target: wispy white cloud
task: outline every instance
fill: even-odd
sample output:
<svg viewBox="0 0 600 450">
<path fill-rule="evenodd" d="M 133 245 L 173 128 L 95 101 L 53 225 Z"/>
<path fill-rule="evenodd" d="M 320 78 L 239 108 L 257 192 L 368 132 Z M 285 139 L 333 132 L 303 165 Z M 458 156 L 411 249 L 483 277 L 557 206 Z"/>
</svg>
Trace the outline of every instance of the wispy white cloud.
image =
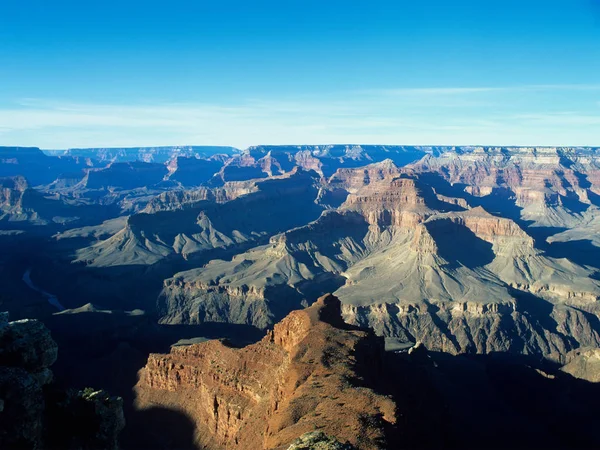
<svg viewBox="0 0 600 450">
<path fill-rule="evenodd" d="M 539 85 L 505 86 L 493 87 L 445 87 L 399 88 L 376 89 L 356 91 L 359 93 L 366 94 L 393 95 L 400 96 L 461 96 L 473 94 L 492 93 L 515 92 L 566 91 L 593 91 L 600 90 L 600 84 L 541 84 Z"/>
<path fill-rule="evenodd" d="M 445 96 L 449 95 L 451 96 L 499 91 L 504 90 L 504 88 L 484 87 L 441 87 L 439 88 L 399 88 L 377 89 L 357 91 L 358 93 L 367 94 L 392 95 L 405 96 L 403 95 L 432 96 Z"/>
<path fill-rule="evenodd" d="M 518 114 L 513 116 L 514 120 L 522 120 L 550 126 L 562 125 L 575 126 L 593 126 L 600 125 L 600 115 L 595 115 L 581 114 L 574 112 L 560 112 L 558 113 L 534 114 Z"/>
<path fill-rule="evenodd" d="M 129 146 L 194 144 L 247 146 L 262 143 L 330 143 L 334 142 L 432 144 L 565 145 L 600 145 L 593 130 L 600 124 L 600 117 L 574 100 L 571 111 L 549 111 L 546 107 L 521 102 L 516 108 L 512 103 L 524 97 L 523 92 L 541 92 L 551 106 L 554 93 L 560 91 L 571 98 L 570 92 L 582 91 L 577 96 L 588 99 L 587 91 L 600 90 L 600 85 L 533 85 L 517 87 L 460 87 L 380 90 L 338 93 L 327 96 L 287 100 L 253 99 L 230 104 L 195 103 L 91 104 L 49 99 L 24 99 L 10 105 L 0 106 L 0 145 L 35 145 L 47 148 L 102 146 Z M 510 98 L 509 91 L 518 94 Z"/>
</svg>

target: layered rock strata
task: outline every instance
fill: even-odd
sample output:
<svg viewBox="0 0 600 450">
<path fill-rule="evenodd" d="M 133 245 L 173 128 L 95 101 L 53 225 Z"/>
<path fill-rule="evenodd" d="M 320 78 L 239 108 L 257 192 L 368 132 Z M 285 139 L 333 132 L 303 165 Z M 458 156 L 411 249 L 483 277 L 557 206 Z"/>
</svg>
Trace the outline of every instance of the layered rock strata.
<svg viewBox="0 0 600 450">
<path fill-rule="evenodd" d="M 140 374 L 136 388 L 138 408 L 162 407 L 182 410 L 195 422 L 197 443 L 213 448 L 266 449 L 285 448 L 302 435 L 317 429 L 341 442 L 348 442 L 360 449 L 386 448 L 386 429 L 396 423 L 396 406 L 390 398 L 378 394 L 370 387 L 372 382 L 383 375 L 383 341 L 369 331 L 347 326 L 342 320 L 339 299 L 327 294 L 308 309 L 293 312 L 278 324 L 260 342 L 241 349 L 232 348 L 217 340 L 183 347 L 173 347 L 168 355 L 151 354 Z"/>
</svg>

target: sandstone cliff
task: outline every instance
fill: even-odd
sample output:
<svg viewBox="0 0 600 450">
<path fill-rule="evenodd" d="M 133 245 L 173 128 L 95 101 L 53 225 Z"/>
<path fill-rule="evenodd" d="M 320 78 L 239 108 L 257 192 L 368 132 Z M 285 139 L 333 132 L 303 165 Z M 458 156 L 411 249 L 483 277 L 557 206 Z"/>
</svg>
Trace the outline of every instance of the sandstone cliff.
<svg viewBox="0 0 600 450">
<path fill-rule="evenodd" d="M 503 204 L 512 206 L 512 214 L 540 226 L 571 227 L 580 222 L 582 215 L 590 206 L 598 204 L 600 161 L 598 154 L 594 149 L 535 147 L 469 147 L 452 149 L 436 157 L 429 154 L 411 168 L 420 173 L 437 174 L 457 190 L 463 189 L 483 204 L 494 202 L 498 208 Z"/>
<path fill-rule="evenodd" d="M 270 449 L 285 448 L 302 435 L 317 429 L 343 443 L 348 442 L 360 449 L 386 449 L 386 429 L 396 423 L 396 406 L 390 398 L 378 394 L 369 386 L 383 374 L 383 341 L 369 331 L 350 327 L 342 322 L 339 299 L 327 294 L 308 309 L 293 312 L 278 324 L 259 343 L 240 349 L 232 348 L 217 340 L 183 347 L 173 347 L 168 355 L 151 354 L 136 387 L 138 409 L 160 406 L 182 410 L 193 419 L 196 426 L 196 441 L 211 448 Z"/>
</svg>

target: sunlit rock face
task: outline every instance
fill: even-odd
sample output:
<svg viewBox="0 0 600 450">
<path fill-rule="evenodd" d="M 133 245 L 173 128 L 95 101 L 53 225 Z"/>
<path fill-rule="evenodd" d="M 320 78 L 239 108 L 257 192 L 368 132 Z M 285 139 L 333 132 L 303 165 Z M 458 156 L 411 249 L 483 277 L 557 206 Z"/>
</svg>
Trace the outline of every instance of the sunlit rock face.
<svg viewBox="0 0 600 450">
<path fill-rule="evenodd" d="M 286 448 L 301 436 L 317 428 L 341 442 L 347 442 L 365 449 L 386 448 L 385 426 L 396 423 L 396 406 L 390 398 L 375 393 L 367 382 L 383 375 L 383 340 L 366 330 L 350 328 L 342 322 L 340 301 L 332 295 L 321 297 L 311 308 L 293 312 L 280 322 L 259 343 L 240 349 L 232 348 L 217 340 L 183 347 L 173 347 L 168 355 L 152 354 L 141 372 L 136 388 L 138 409 L 157 406 L 182 408 L 195 422 L 197 443 L 213 448 L 267 449 Z"/>
<path fill-rule="evenodd" d="M 62 159 L 84 165 L 83 158 L 90 158 L 80 180 L 68 171 L 41 189 L 17 176 L 2 184 L 2 229 L 19 222 L 56 226 L 55 242 L 59 243 L 64 261 L 51 293 L 79 283 L 68 292 L 71 298 L 87 289 L 88 301 L 102 300 L 128 309 L 140 308 L 155 314 L 160 324 L 230 323 L 268 329 L 291 311 L 308 306 L 325 292 L 334 292 L 341 300 L 346 321 L 370 326 L 380 335 L 408 342 L 424 341 L 429 347 L 455 353 L 504 351 L 539 354 L 559 359 L 580 346 L 597 346 L 599 280 L 600 180 L 597 148 L 423 147 L 350 145 L 258 146 L 241 151 L 197 148 L 145 149 L 136 157 L 116 150 L 73 151 L 61 154 Z M 4 149 L 2 170 L 22 158 L 54 159 L 35 150 Z M 89 228 L 78 224 L 101 206 L 97 221 Z"/>
<path fill-rule="evenodd" d="M 463 149 L 427 156 L 410 167 L 398 167 L 390 159 L 359 168 L 342 168 L 323 182 L 317 201 L 330 206 L 315 222 L 271 237 L 270 243 L 236 255 L 232 260 L 214 261 L 200 269 L 183 272 L 165 281 L 158 303 L 163 323 L 201 323 L 205 321 L 222 321 L 267 327 L 288 311 L 311 303 L 323 291 L 335 290 L 344 305 L 344 316 L 348 322 L 372 327 L 379 334 L 411 342 L 422 341 L 430 348 L 456 353 L 506 351 L 521 353 L 538 353 L 560 360 L 570 349 L 599 343 L 594 320 L 600 289 L 592 268 L 547 253 L 534 238 L 537 223 L 526 220 L 526 209 L 519 207 L 514 191 L 526 189 L 529 200 L 545 202 L 554 195 L 571 195 L 556 178 L 567 165 L 573 173 L 576 164 L 593 174 L 594 164 L 569 156 L 579 162 L 567 163 L 557 149 Z M 586 212 L 575 212 L 544 203 L 548 215 L 555 218 L 564 213 L 572 220 L 584 223 L 583 215 L 593 217 L 596 206 L 589 204 Z M 497 175 L 508 167 L 535 171 L 531 179 Z M 505 209 L 511 201 L 516 210 Z"/>
</svg>

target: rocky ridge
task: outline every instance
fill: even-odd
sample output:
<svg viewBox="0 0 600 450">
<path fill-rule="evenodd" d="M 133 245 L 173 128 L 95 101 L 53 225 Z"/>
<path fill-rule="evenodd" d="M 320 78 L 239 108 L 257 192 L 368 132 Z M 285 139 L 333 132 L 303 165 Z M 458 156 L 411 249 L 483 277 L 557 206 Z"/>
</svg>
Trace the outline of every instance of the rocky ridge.
<svg viewBox="0 0 600 450">
<path fill-rule="evenodd" d="M 201 190 L 193 196 L 194 200 L 191 204 L 183 197 L 184 206 L 166 212 L 158 200 L 149 204 L 150 212 L 155 208 L 163 209 L 156 214 L 142 213 L 129 216 L 127 226 L 111 237 L 92 246 L 80 250 L 76 261 L 99 267 L 136 264 L 151 265 L 165 258 L 180 255 L 183 259 L 202 257 L 202 253 L 255 241 L 283 230 L 306 222 L 308 218 L 316 218 L 323 208 L 315 203 L 318 191 L 318 181 L 307 172 L 295 170 L 281 177 L 257 182 L 255 186 L 245 182 L 212 191 Z"/>
<path fill-rule="evenodd" d="M 537 353 L 560 359 L 574 347 L 598 344 L 598 331 L 594 324 L 600 289 L 593 270 L 561 258 L 550 257 L 537 247 L 534 239 L 512 218 L 489 214 L 482 205 L 471 206 L 471 196 L 457 197 L 439 193 L 440 186 L 431 183 L 426 175 L 413 168 L 398 168 L 390 160 L 357 169 L 340 169 L 323 188 L 327 192 L 345 192 L 345 201 L 337 208 L 330 208 L 316 221 L 273 237 L 269 244 L 237 255 L 230 261 L 213 261 L 204 267 L 181 273 L 165 281 L 158 308 L 164 323 L 201 323 L 205 321 L 221 321 L 250 324 L 265 328 L 290 310 L 312 301 L 323 292 L 334 290 L 342 301 L 345 318 L 351 323 L 372 327 L 378 334 L 410 342 L 423 341 L 431 348 L 456 353 L 502 351 Z"/>
<path fill-rule="evenodd" d="M 122 162 L 141 161 L 151 163 L 167 163 L 177 157 L 198 158 L 209 158 L 216 154 L 232 154 L 239 151 L 232 147 L 198 146 L 163 146 L 161 147 L 141 147 L 119 148 L 74 148 L 63 150 L 43 150 L 44 153 L 51 156 L 64 156 L 96 159 L 101 162 Z"/>
<path fill-rule="evenodd" d="M 316 428 L 341 442 L 348 442 L 360 449 L 386 448 L 386 429 L 396 423 L 396 407 L 392 399 L 373 392 L 371 383 L 383 374 L 383 340 L 366 330 L 350 327 L 341 320 L 340 300 L 330 295 L 321 298 L 310 308 L 293 312 L 274 327 L 261 342 L 240 349 L 232 348 L 219 340 L 185 346 L 173 347 L 168 355 L 151 354 L 140 376 L 136 389 L 138 408 L 146 408 L 156 405 L 183 409 L 196 423 L 196 441 L 211 448 L 262 448 L 267 449 L 286 448 L 299 437 Z"/>
</svg>

